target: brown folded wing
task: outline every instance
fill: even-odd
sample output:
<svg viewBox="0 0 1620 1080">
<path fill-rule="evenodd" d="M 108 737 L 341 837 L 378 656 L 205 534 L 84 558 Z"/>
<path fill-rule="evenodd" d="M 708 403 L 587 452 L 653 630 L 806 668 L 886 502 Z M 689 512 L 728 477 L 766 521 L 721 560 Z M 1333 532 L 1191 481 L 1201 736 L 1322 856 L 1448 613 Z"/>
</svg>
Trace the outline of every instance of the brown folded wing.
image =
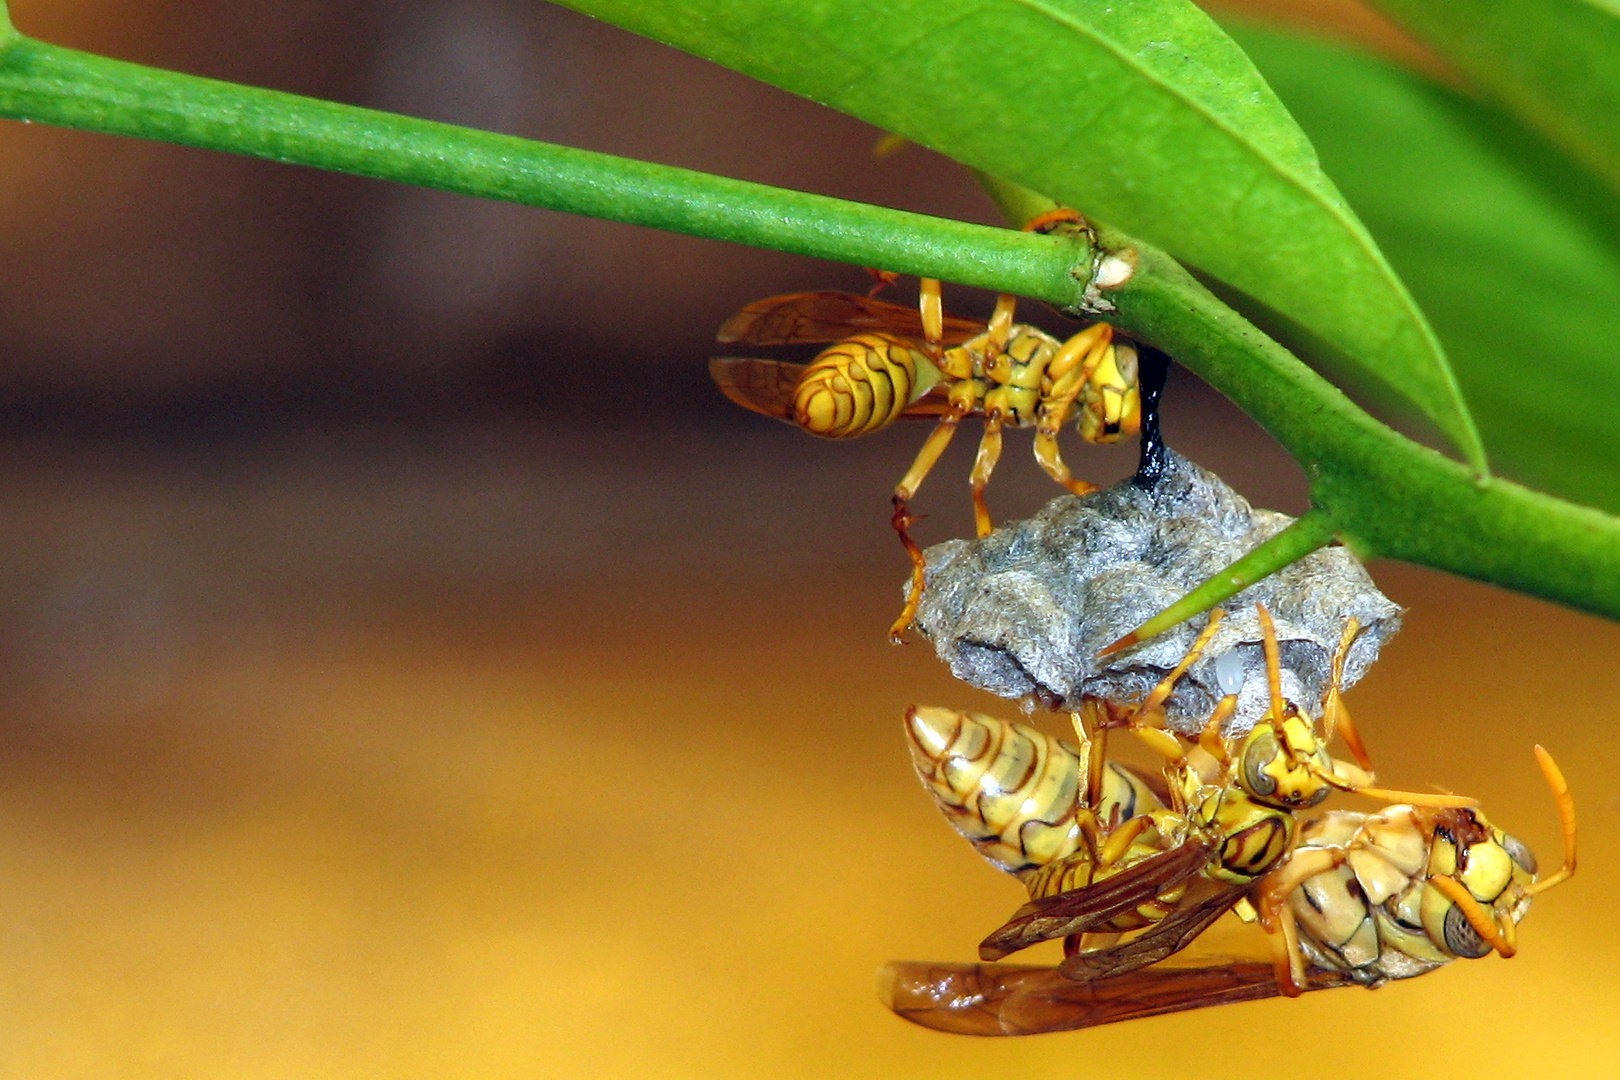
<svg viewBox="0 0 1620 1080">
<path fill-rule="evenodd" d="M 1077 952 L 1065 958 L 1057 970 L 1067 978 L 1078 980 L 1101 980 L 1117 977 L 1162 961 L 1182 950 L 1239 900 L 1247 890 L 1243 886 L 1209 883 L 1210 887 L 1200 892 L 1189 893 L 1184 902 L 1163 919 L 1124 941 L 1104 948 Z"/>
<path fill-rule="evenodd" d="M 1279 996 L 1280 992 L 1271 963 L 1249 960 L 1215 960 L 1196 967 L 1162 966 L 1144 968 L 1116 978 L 1076 982 L 1052 968 L 1013 965 L 891 962 L 879 974 L 879 994 L 884 1003 L 901 1018 L 936 1031 L 979 1036 L 1012 1036 L 1083 1029 L 1119 1021 Z M 1311 968 L 1307 984 L 1309 991 L 1353 984 L 1345 973 Z"/>
<path fill-rule="evenodd" d="M 793 407 L 794 391 L 807 365 L 759 359 L 721 357 L 710 359 L 709 366 L 711 378 L 726 397 L 735 403 L 753 411 L 788 422 L 793 422 L 794 412 Z"/>
<path fill-rule="evenodd" d="M 886 332 L 921 341 L 924 336 L 921 316 L 917 308 L 850 293 L 827 291 L 780 295 L 750 303 L 726 321 L 716 336 L 723 343 L 739 342 L 760 345 L 833 342 L 864 332 Z M 985 323 L 948 315 L 944 316 L 942 345 L 956 345 L 985 331 Z"/>
<path fill-rule="evenodd" d="M 981 960 L 993 961 L 1042 941 L 1091 931 L 1141 905 L 1149 903 L 1172 886 L 1198 873 L 1207 863 L 1212 849 L 1202 841 L 1190 841 L 1153 856 L 1086 887 L 1035 900 L 1020 908 L 1009 921 L 982 941 L 979 949 Z"/>
</svg>

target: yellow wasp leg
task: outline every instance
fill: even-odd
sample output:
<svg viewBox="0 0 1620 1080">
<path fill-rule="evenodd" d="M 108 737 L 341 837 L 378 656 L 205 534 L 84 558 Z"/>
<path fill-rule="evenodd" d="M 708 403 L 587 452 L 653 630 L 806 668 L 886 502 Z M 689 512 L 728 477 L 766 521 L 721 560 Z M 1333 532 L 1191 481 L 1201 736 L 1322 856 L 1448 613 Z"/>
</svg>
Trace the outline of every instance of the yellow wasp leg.
<svg viewBox="0 0 1620 1080">
<path fill-rule="evenodd" d="M 1283 865 L 1266 875 L 1257 886 L 1253 895 L 1261 926 L 1270 936 L 1274 969 L 1279 988 L 1284 996 L 1296 997 L 1305 990 L 1306 976 L 1302 954 L 1299 947 L 1297 921 L 1287 902 L 1292 893 L 1311 877 L 1332 870 L 1346 862 L 1346 851 L 1334 848 L 1310 848 L 1294 851 Z"/>
<path fill-rule="evenodd" d="M 1010 294 L 999 294 L 988 327 L 987 355 L 999 358 L 1005 353 L 1006 346 L 1011 334 L 1016 307 L 1017 298 Z"/>
<path fill-rule="evenodd" d="M 1164 757 L 1168 762 L 1177 763 L 1185 761 L 1187 756 L 1186 750 L 1175 735 L 1161 727 L 1133 726 L 1130 731 L 1150 749 Z"/>
<path fill-rule="evenodd" d="M 1037 462 L 1044 471 L 1061 485 L 1075 495 L 1083 495 L 1099 490 L 1098 485 L 1074 478 L 1071 471 L 1060 455 L 1055 431 L 1050 433 L 1038 429 L 1034 443 L 1034 451 Z"/>
<path fill-rule="evenodd" d="M 1113 327 L 1106 323 L 1097 323 L 1066 340 L 1049 362 L 1045 372 L 1052 383 L 1053 396 L 1075 395 L 1091 380 L 1112 345 Z"/>
<path fill-rule="evenodd" d="M 977 407 L 982 389 L 970 380 L 960 384 L 951 396 L 949 408 L 924 444 L 913 464 L 897 486 L 893 497 L 894 511 L 892 522 L 912 563 L 913 569 L 905 605 L 890 630 L 891 642 L 900 643 L 915 617 L 924 587 L 926 562 L 921 550 L 909 535 L 909 528 L 916 520 L 909 512 L 909 501 L 951 441 L 962 418 Z M 924 332 L 926 353 L 937 366 L 943 366 L 943 309 L 940 282 L 936 279 L 922 278 L 919 287 L 919 310 Z"/>
<path fill-rule="evenodd" d="M 983 346 L 980 350 L 975 377 L 984 378 L 994 383 L 1004 383 L 1012 378 L 1013 370 L 1012 360 L 1007 351 L 1007 345 L 1012 333 L 1017 298 L 1009 294 L 1000 294 L 987 327 Z"/>
<path fill-rule="evenodd" d="M 1104 772 L 1106 765 L 1106 747 L 1107 729 L 1098 716 L 1101 706 L 1096 698 L 1083 698 L 1080 711 L 1070 715 L 1081 745 L 1085 750 L 1086 773 L 1085 806 L 1096 807 L 1102 800 Z"/>
<path fill-rule="evenodd" d="M 937 462 L 956 432 L 963 414 L 960 408 L 954 408 L 944 415 L 925 443 L 911 467 L 897 486 L 893 498 L 894 512 L 891 522 L 912 562 L 913 569 L 907 597 L 902 613 L 889 630 L 891 641 L 899 643 L 915 617 L 924 586 L 926 562 L 922 551 L 909 534 L 909 528 L 917 519 L 909 512 L 909 502 L 928 473 Z"/>
<path fill-rule="evenodd" d="M 1110 866 L 1119 862 L 1139 835 L 1151 825 L 1152 821 L 1145 813 L 1130 819 L 1112 833 L 1097 856 L 1098 866 Z"/>
<path fill-rule="evenodd" d="M 1058 435 L 1069 416 L 1073 405 L 1111 346 L 1112 326 L 1099 322 L 1067 340 L 1047 364 L 1046 376 L 1051 382 L 1050 390 L 1045 394 L 1038 414 L 1034 450 L 1037 463 L 1055 480 L 1073 493 L 1082 495 L 1098 490 L 1098 486 L 1073 478 L 1071 471 L 1061 457 L 1057 441 Z"/>
<path fill-rule="evenodd" d="M 1273 964 L 1279 989 L 1284 997 L 1299 997 L 1307 987 L 1307 977 L 1302 953 L 1300 949 L 1296 915 L 1291 907 L 1283 907 L 1279 917 L 1279 933 L 1272 935 L 1273 949 Z"/>
<path fill-rule="evenodd" d="M 992 522 L 983 494 L 1002 450 L 1002 432 L 1003 418 L 999 411 L 991 413 L 986 419 L 984 431 L 971 475 L 972 495 L 977 533 L 981 538 L 989 535 L 993 528 Z"/>
<path fill-rule="evenodd" d="M 1206 627 L 1202 630 L 1182 659 L 1143 700 L 1134 710 L 1131 723 L 1135 726 L 1145 721 L 1155 727 L 1163 727 L 1162 705 L 1169 698 L 1177 682 L 1198 659 L 1214 635 L 1225 614 L 1221 609 L 1213 609 Z"/>
<path fill-rule="evenodd" d="M 1217 704 L 1199 736 L 1198 745 L 1216 761 L 1223 768 L 1230 766 L 1231 759 L 1226 739 L 1221 734 L 1226 721 L 1235 712 L 1238 701 L 1236 694 L 1224 696 Z"/>
<path fill-rule="evenodd" d="M 926 350 L 931 360 L 938 362 L 944 353 L 941 341 L 943 334 L 943 305 L 940 281 L 936 279 L 922 278 L 919 285 L 919 307 L 925 338 Z"/>
<path fill-rule="evenodd" d="M 897 504 L 906 504 L 913 498 L 921 483 L 937 462 L 951 441 L 964 414 L 960 407 L 955 407 L 946 412 L 928 438 L 908 471 L 896 487 L 894 497 Z"/>
</svg>

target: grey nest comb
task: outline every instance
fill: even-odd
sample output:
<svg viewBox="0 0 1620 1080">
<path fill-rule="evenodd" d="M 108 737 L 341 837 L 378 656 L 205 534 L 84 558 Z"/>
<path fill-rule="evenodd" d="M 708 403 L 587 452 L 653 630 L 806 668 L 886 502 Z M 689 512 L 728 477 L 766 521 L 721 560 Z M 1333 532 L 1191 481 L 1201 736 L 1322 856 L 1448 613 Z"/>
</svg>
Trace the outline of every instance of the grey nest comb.
<svg viewBox="0 0 1620 1080">
<path fill-rule="evenodd" d="M 1133 479 L 1085 496 L 1062 495 L 1029 520 L 1008 523 L 983 539 L 950 541 L 928 548 L 926 587 L 915 623 L 957 677 L 1000 696 L 1061 708 L 1089 695 L 1125 702 L 1141 699 L 1181 660 L 1208 618 L 1201 616 L 1101 661 L 1099 651 L 1292 522 L 1287 515 L 1254 508 L 1221 479 L 1168 450 L 1164 470 L 1149 488 Z M 1278 627 L 1284 695 L 1315 717 L 1329 681 L 1331 660 L 1347 619 L 1355 617 L 1363 626 L 1346 659 L 1343 686 L 1353 685 L 1375 660 L 1384 641 L 1399 629 L 1401 609 L 1380 593 L 1359 561 L 1344 547 L 1325 547 L 1233 597 L 1221 606 L 1228 613 L 1204 655 L 1180 682 L 1165 708 L 1172 728 L 1190 734 L 1200 730 L 1227 688 L 1242 680 L 1238 707 L 1227 734 L 1243 734 L 1266 711 L 1268 696 L 1256 603 L 1265 604 Z"/>
</svg>

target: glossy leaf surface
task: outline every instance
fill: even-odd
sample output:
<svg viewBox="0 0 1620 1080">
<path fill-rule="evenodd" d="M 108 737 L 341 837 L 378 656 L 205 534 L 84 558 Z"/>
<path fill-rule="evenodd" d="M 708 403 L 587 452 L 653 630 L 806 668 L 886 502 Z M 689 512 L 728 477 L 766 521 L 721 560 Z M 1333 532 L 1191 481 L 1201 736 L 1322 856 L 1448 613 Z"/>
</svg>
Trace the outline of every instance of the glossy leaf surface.
<svg viewBox="0 0 1620 1080">
<path fill-rule="evenodd" d="M 1542 490 L 1614 512 L 1620 510 L 1620 340 L 1614 321 L 1620 295 L 1620 205 L 1547 144 L 1495 110 L 1408 72 L 1337 46 L 1248 29 L 1233 31 L 1317 145 L 1325 164 L 1436 324 L 1472 405 L 1494 466 Z"/>
<path fill-rule="evenodd" d="M 1243 54 L 1209 18 L 1185 0 L 907 0 L 881 5 L 860 0 L 566 0 L 567 5 L 840 109 L 985 171 L 1036 189 L 1163 247 L 1275 315 L 1307 357 L 1374 400 L 1396 400 L 1425 414 L 1477 463 L 1477 436 L 1433 332 L 1371 238 L 1319 167 L 1312 147 Z"/>
<path fill-rule="evenodd" d="M 1612 188 L 1620 192 L 1620 4 L 1598 0 L 1373 0 L 1380 7 L 1516 113 L 1606 179 Z"/>
</svg>

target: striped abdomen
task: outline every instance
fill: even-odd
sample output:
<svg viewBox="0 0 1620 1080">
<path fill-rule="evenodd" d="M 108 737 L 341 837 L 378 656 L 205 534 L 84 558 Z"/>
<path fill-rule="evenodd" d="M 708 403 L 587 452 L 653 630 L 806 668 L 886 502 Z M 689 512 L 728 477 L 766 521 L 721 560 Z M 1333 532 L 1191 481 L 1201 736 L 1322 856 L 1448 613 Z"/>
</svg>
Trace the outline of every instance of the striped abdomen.
<svg viewBox="0 0 1620 1080">
<path fill-rule="evenodd" d="M 866 434 L 890 424 L 909 404 L 939 380 L 939 371 L 924 353 L 904 340 L 883 333 L 865 333 L 846 339 L 824 350 L 808 365 L 794 392 L 794 421 L 810 433 L 827 438 L 849 438 Z"/>
<path fill-rule="evenodd" d="M 1023 876 L 1075 853 L 1083 844 L 1080 824 L 1082 759 L 1076 748 L 1030 727 L 979 714 L 932 707 L 913 707 L 907 715 L 907 731 L 917 772 L 952 825 L 988 859 L 1010 873 Z M 1094 811 L 1101 821 L 1122 821 L 1162 805 L 1136 776 L 1111 765 L 1104 770 L 1103 797 Z"/>
</svg>

